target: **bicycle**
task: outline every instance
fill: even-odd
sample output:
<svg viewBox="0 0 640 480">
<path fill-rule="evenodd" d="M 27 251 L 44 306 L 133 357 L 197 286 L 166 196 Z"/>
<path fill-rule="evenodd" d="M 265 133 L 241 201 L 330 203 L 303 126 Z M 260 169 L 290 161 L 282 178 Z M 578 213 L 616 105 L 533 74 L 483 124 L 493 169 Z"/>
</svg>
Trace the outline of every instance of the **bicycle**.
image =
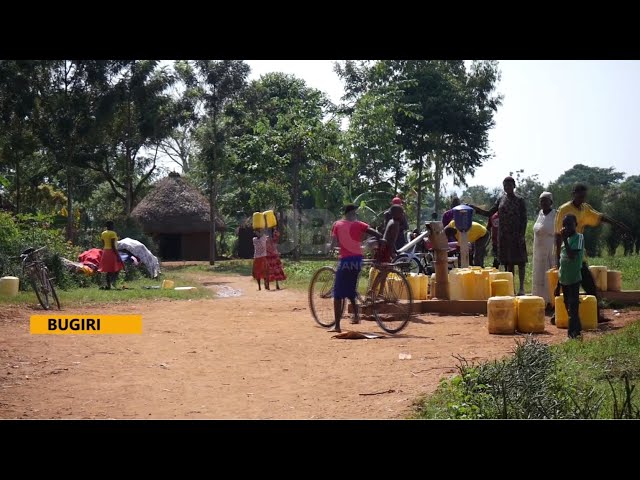
<svg viewBox="0 0 640 480">
<path fill-rule="evenodd" d="M 394 334 L 403 330 L 411 319 L 413 311 L 413 295 L 408 281 L 403 271 L 405 264 L 382 263 L 372 259 L 363 259 L 363 268 L 358 277 L 356 303 L 361 317 L 364 317 L 367 310 L 371 309 L 377 325 L 384 331 L 390 334 Z M 323 266 L 315 272 L 310 283 L 308 293 L 310 310 L 315 321 L 322 327 L 329 328 L 335 325 L 333 290 L 337 268 L 333 266 Z M 373 270 L 362 283 L 366 266 Z M 342 316 L 348 301 L 343 299 L 340 306 Z M 376 282 L 380 275 L 384 275 L 386 280 Z"/>
<path fill-rule="evenodd" d="M 48 269 L 38 254 L 47 247 L 43 247 L 38 249 L 30 248 L 24 250 L 20 256 L 23 274 L 28 278 L 33 289 L 37 297 L 39 302 L 46 311 L 50 309 L 49 295 L 54 299 L 58 309 L 62 308 L 58 297 L 50 277 Z"/>
</svg>

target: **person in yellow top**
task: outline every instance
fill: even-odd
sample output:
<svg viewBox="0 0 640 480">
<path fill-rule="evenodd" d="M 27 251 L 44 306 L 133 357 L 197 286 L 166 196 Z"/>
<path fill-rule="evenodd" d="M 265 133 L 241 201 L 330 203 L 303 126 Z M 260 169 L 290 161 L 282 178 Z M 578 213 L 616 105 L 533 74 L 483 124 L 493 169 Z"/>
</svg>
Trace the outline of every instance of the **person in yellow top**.
<svg viewBox="0 0 640 480">
<path fill-rule="evenodd" d="M 597 227 L 603 222 L 608 223 L 624 231 L 629 231 L 628 227 L 619 221 L 615 220 L 603 213 L 597 211 L 587 203 L 585 202 L 588 189 L 586 185 L 580 183 L 575 185 L 572 191 L 572 200 L 560 206 L 557 211 L 554 229 L 556 240 L 556 265 L 560 265 L 560 254 L 563 240 L 561 232 L 563 227 L 562 224 L 563 218 L 568 215 L 574 215 L 577 220 L 576 232 L 583 235 L 585 227 Z M 599 300 L 595 283 L 588 266 L 587 262 L 583 260 L 581 271 L 582 280 L 581 285 L 587 295 L 593 295 Z M 598 322 L 607 321 L 600 314 L 599 305 L 598 308 Z M 551 324 L 555 324 L 555 315 L 551 320 Z M 586 252 L 584 256 L 586 259 Z"/>
<path fill-rule="evenodd" d="M 115 288 L 115 282 L 119 271 L 123 269 L 124 265 L 117 251 L 117 242 L 118 238 L 116 233 L 114 230 L 114 223 L 111 221 L 106 221 L 106 230 L 102 232 L 101 236 L 104 246 L 98 270 L 99 272 L 106 273 L 106 285 L 105 289 L 110 290 L 113 284 Z"/>
<path fill-rule="evenodd" d="M 473 244 L 473 258 L 471 262 L 472 265 L 484 267 L 484 259 L 488 242 L 490 235 L 489 231 L 482 225 L 476 222 L 472 222 L 470 229 L 467 233 L 468 242 Z M 455 237 L 459 244 L 460 242 L 460 232 L 456 229 L 455 220 L 452 220 L 445 228 L 445 234 L 450 238 Z"/>
</svg>

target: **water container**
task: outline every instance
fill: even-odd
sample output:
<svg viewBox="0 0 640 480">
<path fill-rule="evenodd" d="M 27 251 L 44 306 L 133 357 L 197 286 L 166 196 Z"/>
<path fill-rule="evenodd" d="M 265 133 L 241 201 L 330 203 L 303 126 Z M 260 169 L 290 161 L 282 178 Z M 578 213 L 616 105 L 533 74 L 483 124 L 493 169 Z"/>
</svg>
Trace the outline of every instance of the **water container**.
<svg viewBox="0 0 640 480">
<path fill-rule="evenodd" d="M 418 277 L 419 277 L 420 289 L 420 299 L 424 300 L 428 299 L 429 283 L 429 278 L 428 276 L 423 274 L 419 274 Z"/>
<path fill-rule="evenodd" d="M 511 272 L 494 272 L 490 274 L 490 279 L 492 283 L 495 280 L 508 280 L 509 284 L 509 291 L 508 295 L 513 296 L 514 292 L 513 273 Z M 493 297 L 493 292 L 492 295 Z"/>
<path fill-rule="evenodd" d="M 511 296 L 513 292 L 509 284 L 508 280 L 501 279 L 499 280 L 493 280 L 491 283 L 491 296 L 494 297 Z"/>
<path fill-rule="evenodd" d="M 465 270 L 458 273 L 461 278 L 462 288 L 462 300 L 469 300 L 473 299 L 475 287 L 475 272 L 469 270 Z"/>
<path fill-rule="evenodd" d="M 490 334 L 514 334 L 516 327 L 516 304 L 513 296 L 496 296 L 488 299 L 487 304 L 488 330 Z"/>
<path fill-rule="evenodd" d="M 258 230 L 266 228 L 266 225 L 265 218 L 264 214 L 259 212 L 254 212 L 253 215 L 252 219 L 253 223 L 253 228 L 254 230 Z"/>
<path fill-rule="evenodd" d="M 434 272 L 429 278 L 429 287 L 428 298 L 431 299 L 435 297 L 436 287 L 437 282 L 436 281 L 436 276 Z M 449 275 L 449 279 L 451 279 L 451 275 Z"/>
<path fill-rule="evenodd" d="M 449 274 L 450 296 L 450 300 L 462 300 L 463 298 L 462 278 L 459 269 L 453 269 Z M 433 298 L 436 295 L 432 295 Z"/>
<path fill-rule="evenodd" d="M 555 289 L 558 283 L 559 272 L 557 268 L 554 268 L 547 270 L 546 275 L 547 275 L 547 279 L 549 294 L 549 299 L 554 299 L 555 295 Z"/>
<path fill-rule="evenodd" d="M 594 279 L 596 286 L 597 290 L 602 291 L 607 291 L 607 266 L 590 266 L 589 269 Z"/>
<path fill-rule="evenodd" d="M 266 221 L 266 227 L 269 228 L 273 228 L 277 226 L 277 222 L 275 214 L 272 209 L 264 212 L 264 214 Z"/>
<path fill-rule="evenodd" d="M 607 287 L 608 291 L 621 291 L 621 271 L 609 270 L 607 273 Z"/>
<path fill-rule="evenodd" d="M 453 209 L 453 217 L 455 224 L 457 230 L 461 232 L 465 232 L 469 231 L 471 227 L 474 210 L 470 207 L 466 205 L 459 205 Z M 446 224 L 444 227 L 446 228 Z"/>
<path fill-rule="evenodd" d="M 597 330 L 597 301 L 595 296 L 589 295 L 580 295 L 579 316 L 582 330 Z M 568 313 L 564 303 L 564 299 L 562 295 L 555 297 L 555 315 L 557 328 L 568 329 Z"/>
<path fill-rule="evenodd" d="M 597 299 L 592 295 L 581 295 L 580 298 L 579 314 L 581 322 L 581 326 L 583 330 L 597 330 L 598 326 Z"/>
<path fill-rule="evenodd" d="M 173 289 L 174 287 L 174 281 L 170 280 L 163 280 L 162 284 L 162 288 L 165 289 Z"/>
<path fill-rule="evenodd" d="M 545 302 L 542 297 L 534 296 L 522 296 L 517 298 L 517 331 L 524 333 L 540 333 L 544 332 L 545 326 Z"/>
<path fill-rule="evenodd" d="M 481 270 L 472 270 L 473 283 L 473 287 L 472 294 L 469 299 L 472 300 L 486 300 L 490 297 L 485 297 L 484 278 Z"/>
<path fill-rule="evenodd" d="M 378 270 L 374 268 L 370 268 L 369 273 L 369 278 L 368 287 L 370 290 L 373 286 L 373 284 L 377 275 L 379 271 L 380 270 Z"/>
<path fill-rule="evenodd" d="M 481 300 L 488 300 L 491 296 L 491 283 L 490 276 L 491 270 L 483 269 L 481 273 L 482 275 L 482 295 Z"/>
<path fill-rule="evenodd" d="M 411 289 L 413 300 L 421 300 L 420 293 L 421 295 L 420 279 L 417 274 L 410 273 L 407 277 L 408 282 Z"/>
<path fill-rule="evenodd" d="M 8 276 L 0 278 L 0 296 L 12 297 L 18 295 L 19 289 L 19 277 Z"/>
<path fill-rule="evenodd" d="M 398 275 L 392 273 L 388 275 L 386 280 L 387 284 L 387 288 L 389 291 L 394 293 L 394 296 L 401 300 L 409 300 L 409 293 L 407 290 L 406 285 L 401 279 Z"/>
</svg>

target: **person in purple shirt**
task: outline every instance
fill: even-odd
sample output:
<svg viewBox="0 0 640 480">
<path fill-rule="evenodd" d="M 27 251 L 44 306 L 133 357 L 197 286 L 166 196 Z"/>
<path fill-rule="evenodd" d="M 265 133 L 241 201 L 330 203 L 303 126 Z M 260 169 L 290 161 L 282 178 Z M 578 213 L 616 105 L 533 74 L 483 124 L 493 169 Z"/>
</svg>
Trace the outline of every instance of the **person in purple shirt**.
<svg viewBox="0 0 640 480">
<path fill-rule="evenodd" d="M 451 208 L 444 213 L 442 219 L 443 226 L 447 226 L 453 219 L 453 209 L 460 205 L 460 201 L 458 197 L 454 197 L 451 202 Z M 456 241 L 455 236 L 451 237 L 448 237 L 448 241 L 451 242 Z"/>
</svg>

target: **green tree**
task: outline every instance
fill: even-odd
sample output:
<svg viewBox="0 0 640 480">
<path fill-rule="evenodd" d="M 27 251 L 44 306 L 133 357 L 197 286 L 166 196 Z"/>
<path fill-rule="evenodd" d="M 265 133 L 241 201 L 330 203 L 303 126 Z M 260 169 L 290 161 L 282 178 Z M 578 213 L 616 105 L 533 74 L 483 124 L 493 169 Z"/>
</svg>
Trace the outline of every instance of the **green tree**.
<svg viewBox="0 0 640 480">
<path fill-rule="evenodd" d="M 346 139 L 353 165 L 351 173 L 364 185 L 369 186 L 391 179 L 397 192 L 402 170 L 401 149 L 397 142 L 397 132 L 393 115 L 396 108 L 394 93 L 381 93 L 374 90 L 370 90 L 357 99 L 349 124 Z"/>
<path fill-rule="evenodd" d="M 631 230 L 631 235 L 622 235 L 610 226 L 606 228 L 604 238 L 609 254 L 613 256 L 621 243 L 624 247 L 624 254 L 629 255 L 633 253 L 635 247 L 636 253 L 640 248 L 640 212 L 637 207 L 638 199 L 640 196 L 640 175 L 630 176 L 621 183 L 618 188 L 610 189 L 605 196 L 605 200 L 604 204 L 607 214 L 614 218 L 622 220 Z"/>
<path fill-rule="evenodd" d="M 465 189 L 461 194 L 460 199 L 463 203 L 467 203 L 479 206 L 488 209 L 494 204 L 496 199 L 491 191 L 487 187 L 478 185 L 479 186 L 471 186 Z"/>
<path fill-rule="evenodd" d="M 240 95 L 246 87 L 250 68 L 244 61 L 232 60 L 217 61 L 209 60 L 197 60 L 195 64 L 197 75 L 197 84 L 202 88 L 206 115 L 203 124 L 198 133 L 200 156 L 206 177 L 210 206 L 210 264 L 214 265 L 216 254 L 216 232 L 215 219 L 217 215 L 217 207 L 218 188 L 220 177 L 227 168 L 228 164 L 228 156 L 225 146 L 229 132 L 229 117 L 225 112 Z"/>
<path fill-rule="evenodd" d="M 0 172 L 4 172 L 5 178 L 4 187 L 9 195 L 13 192 L 15 199 L 15 212 L 20 213 L 23 209 L 22 194 L 24 179 L 29 177 L 29 170 L 41 170 L 35 158 L 40 147 L 35 125 L 39 100 L 39 95 L 43 74 L 42 62 L 32 61 L 18 61 L 0 60 Z M 13 182 L 9 181 L 9 177 L 13 178 Z"/>
<path fill-rule="evenodd" d="M 46 73 L 46 81 L 42 81 L 40 112 L 38 123 L 39 138 L 44 148 L 50 155 L 51 161 L 58 171 L 57 176 L 65 186 L 67 201 L 67 238 L 72 239 L 74 235 L 73 207 L 78 182 L 81 177 L 80 172 L 87 166 L 88 152 L 94 148 L 88 144 L 96 123 L 96 118 L 101 117 L 101 105 L 99 101 L 108 78 L 116 73 L 114 67 L 120 62 L 100 60 L 53 60 L 42 63 Z"/>
<path fill-rule="evenodd" d="M 193 161 L 198 157 L 199 151 L 196 133 L 198 128 L 205 116 L 205 89 L 203 85 L 203 80 L 199 75 L 194 61 L 184 60 L 174 62 L 174 70 L 176 77 L 172 94 L 176 104 L 175 116 L 177 125 L 160 144 L 160 151 L 174 163 L 180 167 L 183 174 L 188 174 L 191 170 Z"/>
<path fill-rule="evenodd" d="M 588 166 L 581 164 L 576 164 L 558 177 L 554 183 L 557 186 L 572 186 L 578 183 L 584 183 L 593 187 L 598 186 L 607 187 L 618 183 L 624 178 L 624 174 L 616 171 L 614 167 L 605 168 Z"/>
<path fill-rule="evenodd" d="M 338 163 L 340 158 L 334 145 L 339 141 L 337 121 L 333 119 L 325 120 L 325 115 L 331 108 L 331 104 L 323 93 L 307 86 L 304 81 L 293 76 L 280 73 L 270 73 L 253 82 L 234 114 L 241 122 L 235 142 L 237 160 L 254 182 L 268 178 L 288 188 L 293 212 L 293 226 L 296 233 L 294 244 L 294 259 L 299 259 L 301 250 L 301 218 L 300 211 L 306 185 L 315 185 L 321 189 L 320 183 L 328 181 L 317 174 L 323 170 Z"/>
<path fill-rule="evenodd" d="M 100 114 L 93 131 L 95 136 L 93 145 L 84 152 L 88 167 L 101 173 L 110 186 L 116 197 L 122 201 L 124 213 L 128 218 L 143 190 L 152 179 L 157 167 L 158 152 L 162 141 L 169 135 L 176 121 L 175 105 L 167 91 L 173 80 L 166 69 L 160 69 L 158 60 L 130 60 L 112 65 L 113 70 L 100 95 Z"/>
<path fill-rule="evenodd" d="M 607 192 L 617 188 L 620 179 L 624 178 L 624 174 L 617 172 L 612 168 L 589 167 L 578 163 L 563 173 L 554 181 L 549 184 L 547 190 L 553 193 L 555 206 L 559 206 L 571 200 L 571 193 L 573 186 L 577 183 L 585 183 L 589 188 L 587 203 L 597 210 L 602 211 L 605 206 L 604 199 Z M 602 246 L 601 241 L 602 226 L 594 228 L 587 228 L 584 233 L 585 241 L 585 250 L 589 256 L 600 256 Z"/>
<path fill-rule="evenodd" d="M 395 103 L 393 111 L 394 123 L 397 130 L 397 140 L 417 175 L 417 184 L 421 185 L 424 171 L 432 167 L 435 193 L 435 209 L 440 210 L 440 194 L 442 178 L 446 174 L 451 175 L 455 185 L 464 185 L 466 176 L 473 173 L 488 156 L 488 131 L 494 124 L 493 116 L 501 102 L 501 96 L 494 94 L 499 75 L 497 62 L 475 61 L 468 71 L 462 61 L 428 61 L 386 60 L 373 63 L 367 62 L 347 62 L 336 69 L 346 83 L 345 99 L 352 100 L 360 98 L 370 91 L 393 96 Z M 416 216 L 419 224 L 422 189 L 418 187 L 416 202 L 418 206 Z"/>
</svg>

